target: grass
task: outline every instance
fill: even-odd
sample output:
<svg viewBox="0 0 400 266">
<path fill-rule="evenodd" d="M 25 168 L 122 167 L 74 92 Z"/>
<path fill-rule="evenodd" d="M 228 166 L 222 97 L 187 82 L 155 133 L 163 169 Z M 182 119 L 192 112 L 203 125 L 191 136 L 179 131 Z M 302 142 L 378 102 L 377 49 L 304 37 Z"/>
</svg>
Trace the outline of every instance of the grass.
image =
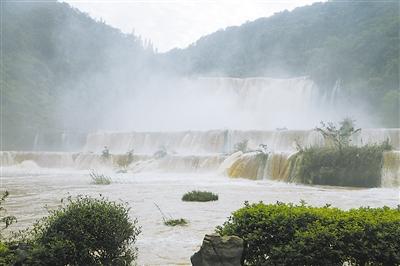
<svg viewBox="0 0 400 266">
<path fill-rule="evenodd" d="M 167 226 L 184 226 L 188 224 L 188 221 L 185 219 L 181 218 L 179 219 L 170 219 L 164 220 L 164 224 Z"/>
<path fill-rule="evenodd" d="M 169 217 L 165 215 L 159 206 L 155 203 L 154 204 L 159 211 L 162 217 L 164 225 L 169 226 L 184 226 L 188 224 L 188 222 L 187 220 L 183 218 L 176 219 L 172 218 L 169 214 Z"/>
<path fill-rule="evenodd" d="M 193 191 L 185 193 L 182 198 L 182 201 L 193 201 L 200 202 L 217 201 L 218 199 L 218 195 L 211 192 L 205 191 L 199 191 L 193 190 Z"/>
<path fill-rule="evenodd" d="M 92 184 L 101 185 L 107 185 L 111 184 L 112 181 L 110 177 L 103 175 L 105 174 L 100 174 L 92 170 L 91 172 L 90 170 L 90 176 L 92 180 Z"/>
</svg>

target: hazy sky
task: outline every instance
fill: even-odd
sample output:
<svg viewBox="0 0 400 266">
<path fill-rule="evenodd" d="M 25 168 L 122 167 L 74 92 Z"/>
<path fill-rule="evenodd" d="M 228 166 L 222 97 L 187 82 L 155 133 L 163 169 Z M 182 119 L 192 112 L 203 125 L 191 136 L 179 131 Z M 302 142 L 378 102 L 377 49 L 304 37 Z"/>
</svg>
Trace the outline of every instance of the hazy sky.
<svg viewBox="0 0 400 266">
<path fill-rule="evenodd" d="M 322 2 L 313 0 L 297 0 L 287 1 L 275 0 L 271 1 L 253 0 L 216 0 L 210 1 L 206 0 L 202 1 L 198 0 L 126 0 L 122 1 L 98 0 L 63 0 L 98 19 L 101 18 L 108 24 L 120 29 L 124 32 L 130 33 L 134 30 L 136 34 L 140 35 L 144 38 L 151 40 L 156 48 L 161 52 L 166 51 L 175 47 L 185 47 L 194 42 L 202 36 L 233 25 L 239 25 L 247 21 L 251 21 L 261 17 L 265 17 L 286 9 L 291 10 L 299 6 L 309 5 L 314 2 Z"/>
</svg>

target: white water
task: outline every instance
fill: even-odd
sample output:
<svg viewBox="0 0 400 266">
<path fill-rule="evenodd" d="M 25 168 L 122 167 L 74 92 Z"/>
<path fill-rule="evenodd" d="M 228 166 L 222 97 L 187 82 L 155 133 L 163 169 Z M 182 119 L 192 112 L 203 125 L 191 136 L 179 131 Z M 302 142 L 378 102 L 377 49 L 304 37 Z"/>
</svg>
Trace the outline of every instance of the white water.
<svg viewBox="0 0 400 266">
<path fill-rule="evenodd" d="M 56 169 L 33 168 L 10 171 L 2 173 L 2 189 L 10 190 L 11 196 L 5 204 L 10 213 L 18 218 L 18 223 L 12 226 L 13 230 L 25 228 L 47 213 L 45 205 L 52 209 L 60 205 L 60 198 L 82 194 L 97 195 L 102 194 L 113 200 L 127 201 L 132 208 L 131 216 L 138 218 L 143 232 L 140 236 L 137 245 L 139 249 L 139 265 L 189 265 L 189 258 L 199 247 L 205 234 L 213 231 L 217 225 L 221 225 L 233 211 L 243 206 L 244 201 L 257 202 L 261 200 L 268 203 L 273 203 L 277 201 L 298 203 L 302 199 L 313 205 L 319 206 L 329 203 L 344 209 L 362 206 L 371 206 L 376 207 L 385 205 L 395 207 L 399 202 L 399 189 L 357 189 L 334 187 L 305 186 L 269 181 L 255 181 L 239 179 L 232 179 L 211 173 L 207 174 L 183 173 L 155 173 L 151 172 L 132 174 L 117 174 L 109 172 L 113 180 L 112 185 L 102 186 L 91 185 L 87 171 L 79 171 Z M 219 194 L 219 201 L 208 203 L 186 203 L 179 200 L 184 193 L 194 189 L 198 189 L 212 191 Z M 154 206 L 155 201 L 165 212 L 176 218 L 185 218 L 190 221 L 189 226 L 171 228 L 163 225 L 161 216 Z"/>
<path fill-rule="evenodd" d="M 298 203 L 302 199 L 315 206 L 330 204 L 345 209 L 362 206 L 385 206 L 396 207 L 399 202 L 400 157 L 397 151 L 385 154 L 383 166 L 383 188 L 361 189 L 296 185 L 272 180 L 284 180 L 287 157 L 295 151 L 296 143 L 305 146 L 324 145 L 321 135 L 311 130 L 265 130 L 285 127 L 294 128 L 313 128 L 320 120 L 335 121 L 343 117 L 342 113 L 330 112 L 330 107 L 336 104 L 337 95 L 340 91 L 340 81 L 335 85 L 334 94 L 322 95 L 312 82 L 306 78 L 282 79 L 253 78 L 245 79 L 223 78 L 204 78 L 196 81 L 194 86 L 186 90 L 167 88 L 162 92 L 157 89 L 157 98 L 143 90 L 133 101 L 113 107 L 110 125 L 123 128 L 129 122 L 134 130 L 153 130 L 153 132 L 100 132 L 89 135 L 82 153 L 40 152 L 0 152 L 1 172 L 1 190 L 10 190 L 11 196 L 5 207 L 18 218 L 18 223 L 12 226 L 13 230 L 25 228 L 47 213 L 44 207 L 57 208 L 60 198 L 82 194 L 97 195 L 102 194 L 113 200 L 128 202 L 132 208 L 131 216 L 138 218 L 143 230 L 138 242 L 140 265 L 189 265 L 189 258 L 199 247 L 205 234 L 214 231 L 215 227 L 226 221 L 231 212 L 243 206 L 244 201 L 273 203 L 277 201 Z M 400 150 L 399 129 L 372 129 L 364 131 L 353 139 L 353 143 L 360 145 L 384 141 L 388 139 L 396 150 Z M 264 164 L 253 170 L 255 153 L 243 155 L 239 152 L 227 158 L 225 154 L 233 151 L 235 144 L 248 139 L 250 149 L 257 149 L 259 144 L 266 144 L 272 153 Z M 123 153 L 135 148 L 134 162 L 128 166 L 128 174 L 116 174 L 118 155 L 112 155 L 109 161 L 102 159 L 100 154 L 106 144 L 112 153 Z M 208 203 L 185 203 L 180 200 L 184 193 L 193 189 L 208 190 L 219 194 L 219 201 Z M 188 227 L 165 227 L 154 203 L 158 204 L 164 212 L 176 218 L 187 218 L 190 222 Z M 112 184 L 105 186 L 92 185 L 87 171 L 92 168 L 112 177 Z M 270 180 L 249 180 L 228 178 L 224 174 L 235 162 L 237 177 L 244 177 L 241 173 L 248 171 L 254 179 L 266 178 Z M 204 130 L 169 132 L 163 130 L 221 128 L 253 128 L 259 130 Z M 151 156 L 164 146 L 170 155 L 157 159 Z M 60 140 L 64 146 L 69 142 L 67 134 L 62 134 Z M 40 138 L 38 134 L 34 143 L 37 149 Z"/>
<path fill-rule="evenodd" d="M 345 106 L 338 103 L 343 102 L 339 82 L 331 90 L 322 90 L 316 86 L 314 82 L 306 77 L 279 79 L 261 77 L 247 78 L 215 77 L 209 78 L 192 78 L 164 81 L 160 89 L 160 82 L 150 80 L 147 89 L 136 91 L 134 96 L 129 96 L 113 105 L 101 115 L 105 120 L 101 128 L 122 131 L 150 131 L 203 130 L 226 128 L 241 129 L 272 130 L 278 128 L 298 129 L 313 128 L 321 121 L 338 121 L 346 117 L 353 117 L 361 127 L 376 126 L 371 116 L 367 116 L 361 106 L 353 104 Z"/>
<path fill-rule="evenodd" d="M 304 147 L 324 145 L 324 141 L 322 136 L 314 130 L 282 130 L 278 131 L 246 130 L 211 130 L 209 131 L 188 131 L 166 132 L 100 132 L 88 135 L 86 144 L 84 148 L 85 152 L 99 152 L 103 150 L 105 145 L 109 148 L 111 152 L 125 152 L 132 149 L 139 153 L 146 153 L 151 154 L 164 147 L 171 152 L 176 152 L 182 154 L 227 153 L 232 152 L 235 144 L 244 140 L 248 140 L 248 147 L 251 149 L 257 149 L 259 144 L 266 144 L 269 151 L 296 151 L 296 142 Z M 362 145 L 380 143 L 388 139 L 394 150 L 400 150 L 400 129 L 363 129 L 360 133 L 354 136 L 352 142 L 357 145 Z"/>
<path fill-rule="evenodd" d="M 273 203 L 277 201 L 298 203 L 302 199 L 312 205 L 321 206 L 328 203 L 344 209 L 363 206 L 377 207 L 386 205 L 395 208 L 400 202 L 399 186 L 400 182 L 400 159 L 398 151 L 386 153 L 383 170 L 383 188 L 362 189 L 297 185 L 273 180 L 284 180 L 287 158 L 292 152 L 295 139 L 299 137 L 306 143 L 320 143 L 321 137 L 310 131 L 221 131 L 196 132 L 142 133 L 95 134 L 89 137 L 86 147 L 101 149 L 105 145 L 109 145 L 112 150 L 126 150 L 133 147 L 147 154 L 134 153 L 134 161 L 128 168 L 128 174 L 116 174 L 118 155 L 112 155 L 109 160 L 102 159 L 100 153 L 32 152 L 0 152 L 1 190 L 10 190 L 11 196 L 5 206 L 11 214 L 18 218 L 18 223 L 12 226 L 9 230 L 18 230 L 31 225 L 34 221 L 47 214 L 45 206 L 52 209 L 60 205 L 60 199 L 72 195 L 87 194 L 95 196 L 101 194 L 113 200 L 122 200 L 132 206 L 131 217 L 137 217 L 143 231 L 136 244 L 139 249 L 139 265 L 190 265 L 190 257 L 199 247 L 205 234 L 213 232 L 216 226 L 226 221 L 231 212 L 243 206 L 244 201 Z M 243 160 L 240 170 L 253 165 L 252 154 L 237 153 L 229 157 L 220 152 L 232 149 L 235 142 L 247 138 L 251 146 L 257 147 L 259 143 L 267 143 L 278 150 L 288 148 L 286 152 L 275 152 L 269 155 L 267 162 L 254 171 L 255 178 L 267 178 L 272 180 L 250 180 L 228 178 L 224 173 L 239 160 Z M 211 191 L 219 194 L 218 202 L 202 203 L 188 203 L 180 201 L 183 194 L 194 189 Z M 161 216 L 153 203 L 158 204 L 164 212 L 175 218 L 185 218 L 190 221 L 187 227 L 168 227 L 163 224 Z M 88 172 L 91 168 L 110 176 L 113 184 L 104 186 L 92 185 Z M 158 149 L 160 145 L 167 147 L 169 151 L 181 151 L 156 160 L 152 155 Z M 395 137 L 397 130 L 372 130 L 374 135 Z"/>
</svg>

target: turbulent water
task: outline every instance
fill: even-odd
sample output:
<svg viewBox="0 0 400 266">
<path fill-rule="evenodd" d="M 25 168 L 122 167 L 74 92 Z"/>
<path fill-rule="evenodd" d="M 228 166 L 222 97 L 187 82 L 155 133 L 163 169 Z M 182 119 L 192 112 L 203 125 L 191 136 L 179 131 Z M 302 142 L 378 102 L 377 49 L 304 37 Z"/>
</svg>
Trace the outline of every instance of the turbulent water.
<svg viewBox="0 0 400 266">
<path fill-rule="evenodd" d="M 101 152 L 106 145 L 113 152 L 125 152 L 132 149 L 139 153 L 153 153 L 163 147 L 169 151 L 181 154 L 220 153 L 229 153 L 233 151 L 236 144 L 244 140 L 248 140 L 248 149 L 254 149 L 258 148 L 259 144 L 266 144 L 269 151 L 295 151 L 297 143 L 304 147 L 324 145 L 324 141 L 322 135 L 313 130 L 275 130 L 271 131 L 263 130 L 212 130 L 208 131 L 188 131 L 166 132 L 100 132 L 88 135 L 86 144 L 84 148 L 85 152 Z M 354 136 L 352 142 L 356 145 L 362 145 L 378 143 L 388 140 L 395 150 L 400 150 L 400 129 L 363 129 L 360 133 Z"/>
<path fill-rule="evenodd" d="M 277 201 L 298 203 L 300 199 L 317 206 L 329 204 L 345 209 L 362 206 L 395 206 L 399 203 L 400 167 L 400 129 L 364 129 L 352 138 L 352 143 L 359 146 L 389 141 L 395 151 L 384 153 L 382 165 L 382 188 L 360 189 L 337 187 L 305 186 L 289 183 L 289 158 L 295 154 L 298 145 L 304 147 L 325 145 L 323 137 L 314 130 L 287 130 L 285 126 L 292 128 L 313 127 L 321 120 L 332 115 L 321 111 L 321 105 L 328 107 L 336 104 L 336 94 L 341 90 L 338 83 L 333 94 L 324 94 L 307 77 L 283 80 L 263 78 L 236 79 L 232 78 L 205 78 L 196 80 L 195 85 L 185 90 L 166 88 L 165 95 L 158 95 L 159 102 L 145 92 L 128 105 L 139 109 L 132 111 L 123 104 L 115 107 L 115 115 L 125 122 L 130 121 L 138 129 L 154 131 L 108 132 L 96 132 L 87 136 L 86 142 L 79 152 L 11 151 L 0 151 L 1 190 L 9 190 L 11 195 L 5 207 L 18 218 L 18 223 L 12 226 L 11 230 L 25 228 L 47 213 L 45 207 L 52 209 L 59 206 L 61 198 L 80 194 L 101 195 L 126 202 L 132 207 L 131 216 L 138 218 L 143 232 L 138 239 L 139 265 L 189 265 L 189 258 L 199 247 L 205 234 L 213 232 L 216 226 L 222 224 L 233 211 L 243 206 L 244 201 L 273 203 Z M 194 189 L 211 191 L 219 194 L 219 200 L 211 203 L 189 203 L 180 201 L 183 194 Z M 158 204 L 164 212 L 174 218 L 185 218 L 190 221 L 187 227 L 166 227 L 154 203 Z M 81 143 L 83 138 L 65 134 L 57 134 L 51 150 L 56 150 L 58 140 L 61 148 L 69 143 Z M 90 169 L 111 177 L 112 183 L 106 186 L 92 185 L 89 174 Z M 176 122 L 183 128 L 220 128 L 222 124 L 228 128 L 255 128 L 259 130 L 216 130 L 156 131 L 162 129 L 178 128 Z M 34 149 L 39 150 L 48 146 L 46 135 L 38 134 L 35 138 Z M 248 140 L 249 153 L 235 152 L 236 144 Z M 120 161 L 132 148 L 134 151 L 132 161 L 128 166 L 122 166 Z M 108 159 L 100 155 L 106 145 L 111 154 Z M 266 145 L 266 153 L 260 152 L 260 144 Z M 177 91 L 181 100 L 176 102 Z"/>
<path fill-rule="evenodd" d="M 199 174 L 191 173 L 168 173 L 152 172 L 120 174 L 110 171 L 105 173 L 110 175 L 113 181 L 112 185 L 102 186 L 92 185 L 87 171 L 82 171 L 59 169 L 33 168 L 33 164 L 5 167 L 2 174 L 2 187 L 10 190 L 11 196 L 6 205 L 11 214 L 18 218 L 18 223 L 13 225 L 11 229 L 16 230 L 30 225 L 36 220 L 47 213 L 45 204 L 49 210 L 59 206 L 61 198 L 71 195 L 85 194 L 96 195 L 102 194 L 114 200 L 121 200 L 128 203 L 132 207 L 131 216 L 138 218 L 143 232 L 138 239 L 139 259 L 139 265 L 190 265 L 189 258 L 199 247 L 205 234 L 213 231 L 217 225 L 221 225 L 233 211 L 243 206 L 244 201 L 257 202 L 261 200 L 272 204 L 277 201 L 298 203 L 302 199 L 310 204 L 319 206 L 329 203 L 345 209 L 361 206 L 381 206 L 385 205 L 395 207 L 399 202 L 399 190 L 393 188 L 359 189 L 332 187 L 304 186 L 272 181 L 255 181 L 240 179 L 232 179 L 212 172 Z M 181 198 L 184 193 L 194 189 L 208 190 L 219 194 L 219 201 L 210 203 L 190 203 L 182 202 Z M 154 203 L 158 204 L 164 212 L 176 218 L 186 218 L 191 223 L 186 227 L 167 227 L 163 225 L 161 215 L 155 207 Z"/>
<path fill-rule="evenodd" d="M 216 130 L 212 131 L 159 132 L 99 133 L 89 135 L 83 152 L 26 152 L 6 151 L 0 152 L 1 172 L 1 188 L 10 190 L 11 196 L 6 205 L 10 213 L 18 218 L 18 223 L 12 226 L 11 231 L 27 227 L 47 212 L 44 206 L 51 209 L 59 206 L 61 198 L 81 194 L 104 195 L 114 200 L 121 200 L 128 203 L 132 207 L 131 216 L 138 218 L 143 232 L 138 239 L 139 265 L 190 265 L 189 258 L 199 247 L 205 234 L 213 232 L 216 226 L 222 224 L 233 211 L 243 206 L 244 201 L 257 202 L 261 200 L 265 202 L 297 202 L 304 200 L 313 205 L 321 206 L 328 203 L 345 209 L 362 206 L 388 206 L 395 207 L 399 202 L 400 166 L 400 151 L 385 152 L 382 170 L 382 188 L 368 189 L 359 189 L 336 187 L 306 186 L 277 181 L 288 181 L 288 159 L 294 152 L 295 143 L 300 140 L 306 145 L 323 145 L 323 139 L 313 131 L 249 131 Z M 394 147 L 398 149 L 398 130 L 380 130 L 367 130 L 353 140 L 355 144 L 373 143 L 377 140 L 389 138 Z M 195 189 L 212 191 L 219 194 L 219 201 L 210 203 L 186 203 L 181 201 L 182 194 Z M 250 147 L 257 148 L 259 143 L 266 143 L 275 150 L 269 153 L 267 159 L 263 153 L 258 152 L 226 154 L 234 148 L 234 144 L 248 138 Z M 189 220 L 189 226 L 172 228 L 163 225 L 161 216 L 153 203 L 158 204 L 164 212 L 175 218 L 185 218 Z M 89 168 L 112 177 L 112 184 L 104 186 L 93 185 L 89 176 Z M 118 161 L 130 148 L 135 148 L 133 159 L 125 174 L 119 173 Z M 107 160 L 100 155 L 105 145 L 109 146 L 112 154 Z M 153 156 L 161 147 L 169 153 L 163 157 Z M 248 178 L 253 180 L 231 178 L 227 176 Z"/>
<path fill-rule="evenodd" d="M 148 88 L 135 92 L 134 97 L 127 97 L 110 106 L 110 109 L 101 114 L 101 118 L 105 118 L 103 129 L 139 131 L 158 131 L 221 129 L 219 128 L 240 129 L 274 130 L 278 128 L 298 129 L 313 128 L 321 121 L 338 121 L 346 117 L 351 117 L 356 120 L 359 125 L 365 128 L 378 125 L 370 115 L 366 115 L 366 111 L 359 105 L 345 103 L 339 81 L 332 89 L 321 89 L 310 79 L 306 77 L 279 79 L 261 77 L 247 78 L 217 77 L 209 78 L 187 78 L 162 82 L 162 89 L 160 89 L 160 80 L 149 81 Z"/>
</svg>

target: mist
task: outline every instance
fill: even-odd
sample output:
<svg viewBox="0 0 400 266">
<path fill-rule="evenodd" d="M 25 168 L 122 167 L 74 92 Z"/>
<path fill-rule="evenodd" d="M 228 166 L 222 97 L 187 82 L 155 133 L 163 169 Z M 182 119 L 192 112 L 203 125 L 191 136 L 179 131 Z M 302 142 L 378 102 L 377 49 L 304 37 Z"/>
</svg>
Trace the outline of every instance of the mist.
<svg viewBox="0 0 400 266">
<path fill-rule="evenodd" d="M 396 101 L 398 92 L 390 87 L 391 81 L 355 77 L 353 82 L 349 82 L 349 67 L 357 68 L 356 60 L 342 63 L 338 58 L 346 58 L 334 49 L 322 42 L 299 43 L 290 39 L 313 31 L 306 27 L 299 32 L 287 31 L 287 37 L 274 34 L 273 28 L 277 25 L 291 29 L 287 17 L 309 18 L 299 11 L 283 12 L 239 26 L 227 28 L 201 38 L 184 49 L 174 49 L 166 53 L 157 53 L 151 41 L 136 35 L 123 33 L 100 20 L 96 20 L 64 3 L 50 2 L 41 4 L 28 4 L 8 3 L 6 15 L 19 20 L 24 29 L 35 28 L 25 33 L 33 44 L 27 49 L 15 50 L 12 32 L 6 33 L 5 54 L 10 62 L 15 62 L 13 75 L 26 77 L 21 92 L 31 93 L 29 88 L 37 88 L 32 98 L 23 109 L 15 96 L 15 107 L 5 109 L 7 149 L 34 148 L 40 142 L 57 142 L 66 136 L 79 135 L 81 140 L 89 133 L 100 131 L 176 131 L 222 129 L 261 130 L 292 129 L 313 129 L 322 121 L 337 122 L 347 117 L 354 119 L 358 127 L 396 127 L 398 105 Z M 38 67 L 27 68 L 22 58 L 32 58 L 32 65 L 40 62 Z M 261 45 L 249 44 L 246 38 L 257 32 L 256 39 Z M 43 29 L 40 17 L 48 18 L 48 28 Z M 377 94 L 375 84 L 385 88 L 388 92 Z M 330 37 L 325 31 L 318 40 Z M 318 4 L 303 9 L 320 8 Z M 13 54 L 18 54 L 17 61 Z"/>
</svg>

